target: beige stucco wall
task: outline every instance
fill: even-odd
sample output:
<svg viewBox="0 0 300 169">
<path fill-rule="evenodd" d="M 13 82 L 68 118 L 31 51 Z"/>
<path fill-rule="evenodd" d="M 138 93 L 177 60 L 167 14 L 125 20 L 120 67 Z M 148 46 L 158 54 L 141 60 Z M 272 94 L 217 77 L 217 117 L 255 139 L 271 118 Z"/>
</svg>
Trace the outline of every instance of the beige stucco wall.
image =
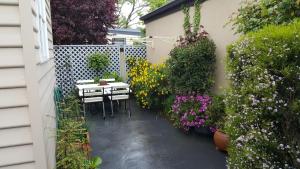
<svg viewBox="0 0 300 169">
<path fill-rule="evenodd" d="M 201 25 L 203 25 L 205 30 L 209 33 L 210 38 L 213 39 L 217 46 L 216 53 L 217 57 L 216 72 L 215 71 L 216 77 L 216 83 L 214 91 L 218 93 L 223 91 L 223 90 L 227 85 L 224 68 L 224 59 L 226 55 L 226 47 L 235 40 L 239 37 L 233 32 L 230 25 L 225 27 L 224 26 L 228 21 L 230 16 L 234 12 L 239 8 L 241 0 L 207 0 L 201 4 Z M 148 43 L 147 52 L 147 56 L 149 60 L 153 63 L 161 63 L 167 59 L 172 48 L 174 48 L 177 40 L 179 36 L 184 34 L 183 25 L 184 15 L 181 10 L 150 22 L 146 24 L 146 35 L 154 37 L 151 39 L 152 43 Z M 191 13 L 191 19 L 194 13 L 194 9 L 192 6 Z"/>
</svg>

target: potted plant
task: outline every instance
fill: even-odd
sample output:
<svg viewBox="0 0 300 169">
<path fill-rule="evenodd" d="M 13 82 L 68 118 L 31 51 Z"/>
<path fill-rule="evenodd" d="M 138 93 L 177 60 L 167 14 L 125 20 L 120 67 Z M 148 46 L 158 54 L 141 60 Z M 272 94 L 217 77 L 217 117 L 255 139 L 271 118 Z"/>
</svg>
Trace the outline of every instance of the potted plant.
<svg viewBox="0 0 300 169">
<path fill-rule="evenodd" d="M 107 81 L 103 80 L 100 80 L 100 86 L 107 85 Z"/>
<path fill-rule="evenodd" d="M 121 76 L 116 72 L 105 72 L 102 77 L 103 79 L 107 79 L 114 78 L 116 82 L 123 82 L 123 80 Z"/>
<path fill-rule="evenodd" d="M 99 76 L 95 76 L 94 79 L 94 83 L 97 84 L 101 81 L 100 80 Z"/>
<path fill-rule="evenodd" d="M 87 63 L 89 68 L 94 69 L 92 70 L 96 71 L 98 76 L 101 76 L 99 75 L 101 70 L 103 70 L 108 66 L 110 61 L 108 55 L 104 53 L 96 52 L 91 54 L 90 54 L 87 59 Z"/>
<path fill-rule="evenodd" d="M 216 146 L 217 149 L 223 151 L 227 151 L 227 149 L 229 142 L 229 136 L 225 133 L 224 132 L 225 117 L 226 117 L 225 109 L 224 96 L 222 95 L 216 95 L 212 97 L 212 101 L 210 105 L 208 107 L 207 113 L 209 117 L 209 118 L 207 121 L 208 125 L 209 125 L 211 130 L 214 134 L 214 142 Z"/>
</svg>

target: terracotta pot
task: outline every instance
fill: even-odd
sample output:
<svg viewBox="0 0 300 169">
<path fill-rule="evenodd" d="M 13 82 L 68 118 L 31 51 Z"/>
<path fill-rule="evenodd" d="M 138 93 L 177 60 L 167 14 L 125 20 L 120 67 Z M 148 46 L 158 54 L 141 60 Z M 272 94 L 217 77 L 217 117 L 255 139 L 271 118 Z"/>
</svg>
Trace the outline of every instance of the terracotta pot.
<svg viewBox="0 0 300 169">
<path fill-rule="evenodd" d="M 216 146 L 217 149 L 221 151 L 227 151 L 227 148 L 229 144 L 229 136 L 226 134 L 218 130 L 214 133 L 214 142 Z"/>
<path fill-rule="evenodd" d="M 89 145 L 91 144 L 85 144 L 87 143 L 83 144 L 82 145 L 82 149 L 86 156 L 89 157 L 90 157 L 90 153 L 92 150 L 91 146 Z"/>
<path fill-rule="evenodd" d="M 107 81 L 100 81 L 100 86 L 107 85 Z"/>
</svg>

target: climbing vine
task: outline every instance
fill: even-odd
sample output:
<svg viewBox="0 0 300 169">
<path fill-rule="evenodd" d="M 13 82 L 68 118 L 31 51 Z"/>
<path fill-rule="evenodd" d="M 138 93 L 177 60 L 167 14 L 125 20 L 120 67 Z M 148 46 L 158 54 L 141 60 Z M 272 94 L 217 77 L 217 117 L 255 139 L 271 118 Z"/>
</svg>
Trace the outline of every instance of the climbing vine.
<svg viewBox="0 0 300 169">
<path fill-rule="evenodd" d="M 191 34 L 191 30 L 190 15 L 190 8 L 187 6 L 183 6 L 183 12 L 185 16 L 184 19 L 184 24 L 183 24 L 185 35 L 187 36 Z"/>
<path fill-rule="evenodd" d="M 204 27 L 201 24 L 200 26 L 201 16 L 201 6 L 200 4 L 201 0 L 195 0 L 194 7 L 195 5 L 195 8 L 193 20 L 193 30 L 192 28 L 192 24 L 190 21 L 190 9 L 187 5 L 183 6 L 184 20 L 183 28 L 184 28 L 185 37 L 180 36 L 180 39 L 178 40 L 179 44 L 179 46 L 185 46 L 192 43 L 196 42 L 201 39 L 205 37 L 207 37 L 208 33 L 202 29 L 200 29 Z"/>
<path fill-rule="evenodd" d="M 195 3 L 195 7 L 194 22 L 193 33 L 196 34 L 197 34 L 200 28 L 201 15 L 201 11 L 200 8 L 201 10 L 200 0 L 196 0 Z"/>
<path fill-rule="evenodd" d="M 184 23 L 183 25 L 186 38 L 194 35 L 194 37 L 198 33 L 200 28 L 201 14 L 201 9 L 200 0 L 196 0 L 194 4 L 195 8 L 193 20 L 193 31 L 192 29 L 192 25 L 190 21 L 190 9 L 187 5 L 183 6 L 184 19 Z"/>
</svg>

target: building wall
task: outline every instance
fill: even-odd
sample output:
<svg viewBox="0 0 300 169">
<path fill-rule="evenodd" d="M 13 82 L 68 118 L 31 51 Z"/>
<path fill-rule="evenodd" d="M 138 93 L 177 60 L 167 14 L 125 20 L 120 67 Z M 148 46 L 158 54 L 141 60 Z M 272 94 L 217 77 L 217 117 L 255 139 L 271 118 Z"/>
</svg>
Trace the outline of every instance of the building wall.
<svg viewBox="0 0 300 169">
<path fill-rule="evenodd" d="M 53 59 L 50 59 L 46 62 L 40 64 L 37 49 L 39 48 L 35 44 L 35 35 L 38 30 L 34 26 L 36 13 L 35 12 L 35 0 L 26 1 L 18 0 L 0 0 L 0 56 L 1 60 L 0 65 L 0 155 L 0 168 L 11 169 L 34 169 L 55 168 L 55 117 L 53 99 L 54 73 L 53 68 Z M 49 48 L 52 49 L 51 20 L 49 16 Z M 48 14 L 50 17 L 49 3 L 48 1 Z M 50 50 L 50 56 L 53 56 L 53 50 Z"/>
<path fill-rule="evenodd" d="M 51 15 L 50 4 L 50 0 L 46 0 L 46 13 L 47 29 L 48 39 L 49 55 L 49 59 L 45 61 L 41 62 L 40 57 L 39 50 L 40 48 L 38 39 L 38 26 L 36 25 L 37 15 L 36 9 L 34 5 L 36 0 L 32 0 L 33 31 L 34 35 L 34 40 L 36 64 L 37 75 L 38 89 L 38 96 L 39 102 L 41 109 L 43 128 L 46 155 L 47 163 L 48 168 L 51 169 L 55 168 L 55 162 L 56 128 L 55 110 L 54 99 L 54 93 L 53 93 L 55 85 L 55 79 L 54 58 L 53 43 L 52 32 Z"/>
<path fill-rule="evenodd" d="M 234 35 L 234 31 L 232 30 L 230 25 L 223 27 L 228 22 L 229 18 L 233 12 L 237 11 L 240 5 L 241 0 L 207 0 L 201 4 L 201 25 L 203 25 L 205 30 L 207 31 L 216 44 L 217 48 L 216 50 L 217 60 L 215 76 L 216 84 L 214 90 L 217 94 L 223 91 L 222 89 L 227 86 L 227 82 L 225 78 L 225 72 L 224 59 L 226 55 L 226 47 L 235 40 L 236 40 L 238 36 Z M 176 41 L 180 35 L 184 35 L 183 25 L 184 15 L 182 11 L 178 11 L 150 22 L 146 24 L 146 32 L 147 36 L 152 36 L 153 44 L 148 46 L 147 51 L 147 56 L 149 60 L 153 63 L 160 63 L 164 61 L 169 57 L 169 52 L 176 46 Z M 194 9 L 192 6 L 191 13 L 191 19 L 194 13 Z"/>
<path fill-rule="evenodd" d="M 111 35 L 113 34 L 108 34 L 107 39 L 111 40 L 109 42 L 109 44 L 112 44 L 112 39 L 115 38 L 119 38 L 126 39 L 126 45 L 134 45 L 134 42 L 138 40 L 140 37 L 140 36 L 131 35 L 115 34 Z"/>
</svg>

